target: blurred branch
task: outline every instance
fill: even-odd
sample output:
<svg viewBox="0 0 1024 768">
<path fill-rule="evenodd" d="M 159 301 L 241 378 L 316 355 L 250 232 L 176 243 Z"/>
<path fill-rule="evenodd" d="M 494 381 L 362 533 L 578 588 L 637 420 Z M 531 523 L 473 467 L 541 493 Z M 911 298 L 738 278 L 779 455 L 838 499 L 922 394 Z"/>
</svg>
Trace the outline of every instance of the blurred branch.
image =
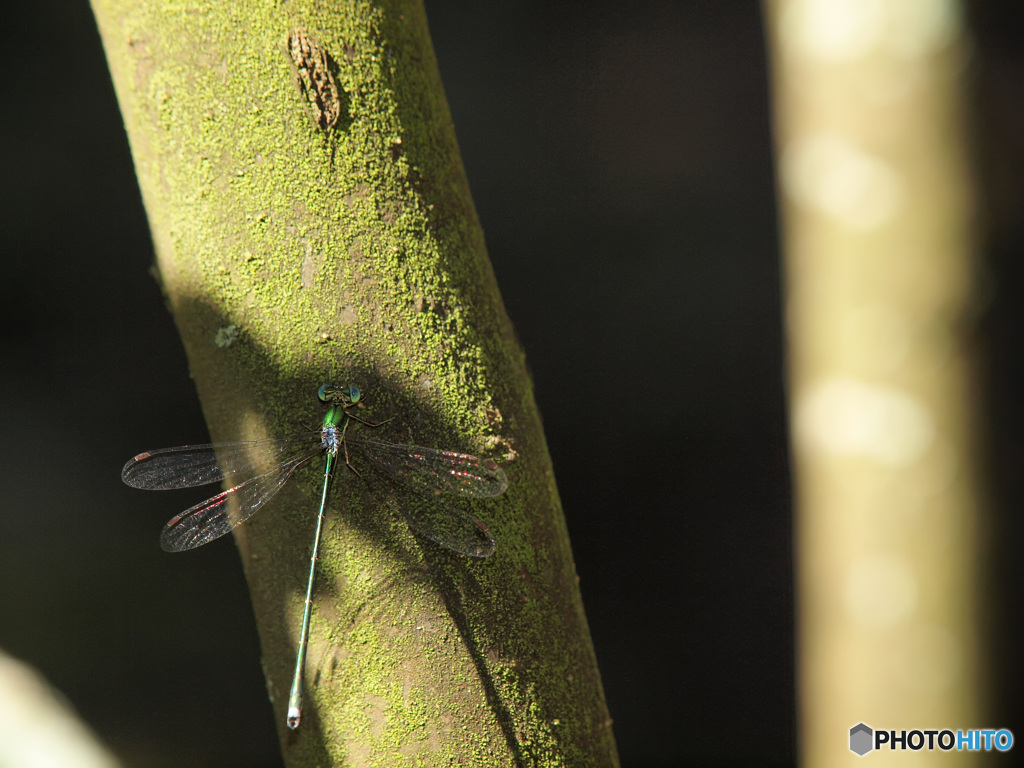
<svg viewBox="0 0 1024 768">
<path fill-rule="evenodd" d="M 956 1 L 863 3 L 856 0 L 768 0 L 766 10 L 772 54 L 779 191 L 784 237 L 793 458 L 798 493 L 797 540 L 799 620 L 799 683 L 803 764 L 830 767 L 849 756 L 845 735 L 857 722 L 888 729 L 977 727 L 984 707 L 979 617 L 985 606 L 979 583 L 980 501 L 971 351 L 974 317 L 974 201 L 965 132 L 965 68 L 968 49 Z"/>
<path fill-rule="evenodd" d="M 99 742 L 86 725 L 82 723 L 60 694 L 54 691 L 40 674 L 26 664 L 0 652 L 0 768 L 44 768 L 48 766 L 60 766 L 64 768 L 116 768 L 120 764 Z"/>
</svg>

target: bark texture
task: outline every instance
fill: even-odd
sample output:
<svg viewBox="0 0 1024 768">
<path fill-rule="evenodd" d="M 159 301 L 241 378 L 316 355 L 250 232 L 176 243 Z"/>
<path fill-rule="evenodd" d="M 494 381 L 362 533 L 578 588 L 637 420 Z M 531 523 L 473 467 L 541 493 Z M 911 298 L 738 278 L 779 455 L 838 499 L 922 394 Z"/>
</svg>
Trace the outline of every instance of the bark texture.
<svg viewBox="0 0 1024 768">
<path fill-rule="evenodd" d="M 765 7 L 773 58 L 775 117 L 786 272 L 787 320 L 794 467 L 798 494 L 797 528 L 799 685 L 802 763 L 812 768 L 859 760 L 848 748 L 847 733 L 860 722 L 882 729 L 973 728 L 984 721 L 982 603 L 979 540 L 984 508 L 978 481 L 978 415 L 973 403 L 971 342 L 978 297 L 974 289 L 974 201 L 965 135 L 967 47 L 957 2 L 892 2 L 770 0 Z M 928 754 L 929 764 L 962 763 L 971 755 L 937 750 Z M 909 755 L 887 749 L 871 758 L 901 764 Z"/>
<path fill-rule="evenodd" d="M 500 299 L 465 178 L 421 3 L 410 0 L 379 2 L 200 3 L 193 0 L 93 0 L 156 245 L 159 278 L 182 336 L 212 436 L 218 442 L 282 435 L 319 421 L 315 391 L 322 382 L 353 382 L 363 388 L 367 419 L 398 417 L 379 432 L 384 439 L 463 450 L 498 460 L 511 479 L 503 498 L 466 505 L 491 527 L 499 549 L 488 561 L 471 561 L 416 538 L 358 478 L 342 475 L 335 484 L 320 561 L 307 666 L 307 697 L 302 726 L 292 733 L 283 726 L 318 493 L 317 469 L 312 467 L 291 481 L 265 511 L 235 531 L 261 635 L 267 681 L 288 765 L 600 766 L 618 762 L 552 470 L 523 357 Z"/>
</svg>

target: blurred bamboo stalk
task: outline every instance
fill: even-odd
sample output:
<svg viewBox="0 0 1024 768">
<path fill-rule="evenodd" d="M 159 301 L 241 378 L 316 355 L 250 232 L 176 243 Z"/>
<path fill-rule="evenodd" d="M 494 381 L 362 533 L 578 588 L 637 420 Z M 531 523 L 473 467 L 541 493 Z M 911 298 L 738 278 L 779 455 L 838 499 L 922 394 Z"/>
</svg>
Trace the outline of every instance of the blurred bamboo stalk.
<svg viewBox="0 0 1024 768">
<path fill-rule="evenodd" d="M 960 6 L 953 0 L 765 0 L 773 68 L 774 114 L 785 272 L 793 457 L 797 496 L 796 539 L 801 764 L 814 767 L 858 761 L 847 742 L 850 728 L 861 722 L 884 730 L 985 727 L 978 544 L 981 510 L 976 455 L 976 415 L 972 406 L 974 200 L 966 145 L 965 69 L 968 51 Z M 973 764 L 980 754 L 936 751 L 926 755 L 929 763 Z M 871 760 L 904 764 L 909 754 L 885 748 Z"/>
</svg>

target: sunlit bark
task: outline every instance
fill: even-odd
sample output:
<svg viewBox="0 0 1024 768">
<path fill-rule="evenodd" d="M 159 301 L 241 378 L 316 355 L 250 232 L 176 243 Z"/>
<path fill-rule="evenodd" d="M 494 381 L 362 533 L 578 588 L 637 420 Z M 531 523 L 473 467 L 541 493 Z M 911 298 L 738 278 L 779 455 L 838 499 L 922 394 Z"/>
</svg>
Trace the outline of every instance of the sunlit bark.
<svg viewBox="0 0 1024 768">
<path fill-rule="evenodd" d="M 288 765 L 600 766 L 616 764 L 615 748 L 551 465 L 522 354 L 501 302 L 465 177 L 420 1 L 316 3 L 93 0 L 154 237 L 159 276 L 183 339 L 211 433 L 217 442 L 288 434 L 318 418 L 315 391 L 323 383 L 360 385 L 367 419 L 390 418 L 395 440 L 470 451 L 503 464 L 511 482 L 505 497 L 471 507 L 492 529 L 498 552 L 482 562 L 450 553 L 413 536 L 386 505 L 351 474 L 335 482 L 321 553 L 306 667 L 306 707 L 297 732 L 284 726 L 317 500 L 316 473 L 299 474 L 271 503 L 277 508 L 235 529 L 261 634 L 264 667 Z"/>
</svg>

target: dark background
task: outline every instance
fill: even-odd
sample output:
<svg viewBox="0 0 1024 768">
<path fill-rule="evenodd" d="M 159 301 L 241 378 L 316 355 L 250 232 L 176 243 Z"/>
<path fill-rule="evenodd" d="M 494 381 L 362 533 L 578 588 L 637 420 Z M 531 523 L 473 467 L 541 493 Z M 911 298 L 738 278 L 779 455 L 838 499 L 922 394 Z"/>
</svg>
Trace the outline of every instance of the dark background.
<svg viewBox="0 0 1024 768">
<path fill-rule="evenodd" d="M 623 766 L 792 765 L 796 755 L 790 489 L 785 423 L 779 262 L 772 181 L 765 56 L 759 4 L 751 1 L 622 2 L 488 3 L 427 0 L 433 38 L 473 192 L 505 301 L 528 356 L 558 479 Z M 2 66 L 0 357 L 0 647 L 39 668 L 128 765 L 273 767 L 281 763 L 248 597 L 235 548 L 226 540 L 184 556 L 165 555 L 157 546 L 161 525 L 182 507 L 181 499 L 142 497 L 119 482 L 121 464 L 140 449 L 204 441 L 206 433 L 180 341 L 151 274 L 152 248 L 125 137 L 92 17 L 85 0 L 44 0 L 4 9 Z M 1011 2 L 972 5 L 979 36 L 976 66 L 981 165 L 989 171 L 987 274 L 995 288 L 982 322 L 997 498 L 1020 499 L 1024 436 L 1020 244 L 1024 66 Z M 1018 620 L 1022 598 L 1006 587 L 991 612 L 1001 640 L 997 713 L 1024 712 Z M 1019 516 L 1006 512 L 993 523 L 995 582 L 1021 585 Z"/>
</svg>

